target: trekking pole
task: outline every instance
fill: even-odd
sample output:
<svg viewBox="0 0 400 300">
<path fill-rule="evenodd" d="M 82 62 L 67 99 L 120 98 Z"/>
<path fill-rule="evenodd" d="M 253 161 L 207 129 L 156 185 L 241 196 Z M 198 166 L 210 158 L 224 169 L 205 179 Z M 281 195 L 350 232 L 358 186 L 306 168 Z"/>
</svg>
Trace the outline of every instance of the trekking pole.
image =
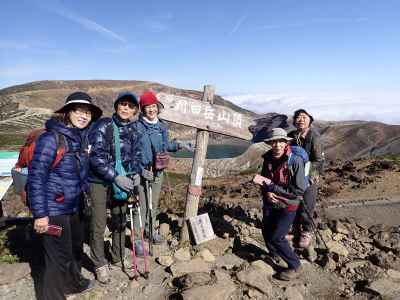
<svg viewBox="0 0 400 300">
<path fill-rule="evenodd" d="M 150 181 L 146 180 L 147 199 L 148 201 L 147 206 L 149 214 L 149 253 L 151 257 L 153 254 L 153 221 L 152 219 L 153 215 L 152 208 L 153 210 L 152 203 L 152 186 Z M 150 166 L 150 171 L 152 171 L 152 169 Z"/>
<path fill-rule="evenodd" d="M 141 217 L 141 211 L 140 206 L 138 203 L 137 208 L 139 221 L 139 225 L 141 238 L 141 246 L 143 250 L 144 260 L 144 278 L 146 278 L 146 280 L 149 276 L 149 259 L 146 247 L 145 248 L 144 235 L 144 228 Z"/>
<path fill-rule="evenodd" d="M 322 235 L 319 231 L 307 207 L 303 201 L 303 207 L 306 214 L 310 220 L 315 234 L 322 242 L 324 245 L 325 249 L 329 252 L 329 250 L 326 242 L 322 236 Z"/>
<path fill-rule="evenodd" d="M 131 236 L 132 252 L 131 250 L 132 258 L 132 265 L 133 279 L 137 279 L 139 276 L 137 268 L 136 250 L 135 247 L 135 232 L 133 222 L 133 210 L 134 202 L 133 195 L 131 194 L 128 200 L 128 205 L 130 216 L 130 222 Z"/>
</svg>

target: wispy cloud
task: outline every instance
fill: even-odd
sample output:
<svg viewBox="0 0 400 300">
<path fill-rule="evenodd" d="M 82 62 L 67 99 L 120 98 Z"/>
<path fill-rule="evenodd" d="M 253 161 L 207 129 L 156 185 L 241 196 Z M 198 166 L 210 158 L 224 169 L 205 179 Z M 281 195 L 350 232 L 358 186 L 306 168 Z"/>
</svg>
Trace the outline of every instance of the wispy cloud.
<svg viewBox="0 0 400 300">
<path fill-rule="evenodd" d="M 234 34 L 238 31 L 240 27 L 247 18 L 248 16 L 246 15 L 244 15 L 240 17 L 237 21 L 235 25 L 232 29 L 230 33 L 230 35 Z"/>
<path fill-rule="evenodd" d="M 23 50 L 31 48 L 31 45 L 23 42 L 16 41 L 2 40 L 4 41 L 0 41 L 0 49 L 4 49 L 19 50 Z"/>
<path fill-rule="evenodd" d="M 80 15 L 70 10 L 65 7 L 57 0 L 53 1 L 45 0 L 38 2 L 38 4 L 48 10 L 74 22 L 80 25 L 84 28 L 88 30 L 96 32 L 102 35 L 120 42 L 126 43 L 128 41 L 124 37 L 116 33 L 102 25 L 86 17 Z"/>
<path fill-rule="evenodd" d="M 359 17 L 357 18 L 315 18 L 307 21 L 299 22 L 288 23 L 276 24 L 269 24 L 262 26 L 261 25 L 261 29 L 266 30 L 274 30 L 292 28 L 297 28 L 316 25 L 332 25 L 339 24 L 337 25 L 343 24 L 360 23 L 367 22 L 368 18 L 363 17 Z"/>
</svg>

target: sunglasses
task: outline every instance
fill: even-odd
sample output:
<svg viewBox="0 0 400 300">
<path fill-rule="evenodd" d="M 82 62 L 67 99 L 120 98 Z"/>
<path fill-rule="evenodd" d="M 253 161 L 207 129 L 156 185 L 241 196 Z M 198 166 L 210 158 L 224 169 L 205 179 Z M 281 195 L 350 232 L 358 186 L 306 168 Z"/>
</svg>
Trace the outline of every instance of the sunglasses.
<svg viewBox="0 0 400 300">
<path fill-rule="evenodd" d="M 117 104 L 124 107 L 127 106 L 131 109 L 133 109 L 137 107 L 137 105 L 136 105 L 131 102 L 123 101 L 124 102 L 120 102 Z"/>
</svg>

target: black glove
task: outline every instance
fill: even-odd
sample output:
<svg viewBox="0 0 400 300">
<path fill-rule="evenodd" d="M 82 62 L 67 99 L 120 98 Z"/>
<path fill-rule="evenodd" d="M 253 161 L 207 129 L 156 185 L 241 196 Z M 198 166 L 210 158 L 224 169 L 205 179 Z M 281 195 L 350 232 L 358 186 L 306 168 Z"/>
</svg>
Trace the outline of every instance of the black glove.
<svg viewBox="0 0 400 300">
<path fill-rule="evenodd" d="M 143 169 L 142 174 L 141 174 L 144 179 L 148 181 L 152 181 L 154 180 L 154 176 L 153 172 L 146 169 Z"/>
<path fill-rule="evenodd" d="M 125 176 L 119 175 L 115 178 L 115 184 L 119 186 L 119 187 L 125 191 L 129 192 L 133 189 L 134 185 L 134 182 L 129 178 Z"/>
</svg>

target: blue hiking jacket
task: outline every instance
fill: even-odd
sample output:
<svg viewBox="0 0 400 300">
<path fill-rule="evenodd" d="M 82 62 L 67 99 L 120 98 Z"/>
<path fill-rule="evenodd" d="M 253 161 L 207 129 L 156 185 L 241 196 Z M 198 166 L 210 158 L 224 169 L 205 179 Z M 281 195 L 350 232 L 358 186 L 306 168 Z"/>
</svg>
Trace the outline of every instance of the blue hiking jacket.
<svg viewBox="0 0 400 300">
<path fill-rule="evenodd" d="M 128 172 L 140 174 L 142 169 L 141 161 L 142 151 L 141 140 L 141 136 L 138 132 L 136 122 L 121 122 L 115 113 L 111 118 L 102 118 L 96 122 L 90 131 L 89 136 L 89 142 L 91 146 L 90 157 L 90 170 L 89 181 L 97 183 L 110 184 L 114 182 L 116 176 L 118 175 L 115 170 L 115 147 L 112 122 L 114 121 L 119 129 L 121 158 L 124 169 Z"/>
<path fill-rule="evenodd" d="M 82 145 L 86 132 L 76 128 L 68 127 L 61 121 L 51 118 L 46 122 L 45 127 L 47 131 L 40 136 L 37 140 L 31 164 L 29 168 L 27 188 L 30 207 L 34 218 L 39 218 L 47 216 L 53 216 L 76 213 L 81 209 L 81 198 L 82 192 L 88 189 L 87 181 L 89 165 L 89 160 L 87 149 L 83 149 Z M 58 146 L 57 142 L 58 138 L 56 132 L 60 133 L 59 138 L 64 138 L 66 151 L 60 162 L 53 169 L 52 165 L 55 159 Z"/>
<path fill-rule="evenodd" d="M 137 126 L 138 130 L 142 136 L 141 140 L 142 148 L 142 159 L 141 163 L 143 167 L 153 166 L 155 153 L 166 152 L 174 152 L 178 151 L 178 146 L 177 142 L 173 141 L 169 141 L 168 134 L 168 129 L 167 125 L 163 121 L 159 121 L 155 124 L 151 124 L 145 121 L 141 115 L 137 122 Z"/>
</svg>

